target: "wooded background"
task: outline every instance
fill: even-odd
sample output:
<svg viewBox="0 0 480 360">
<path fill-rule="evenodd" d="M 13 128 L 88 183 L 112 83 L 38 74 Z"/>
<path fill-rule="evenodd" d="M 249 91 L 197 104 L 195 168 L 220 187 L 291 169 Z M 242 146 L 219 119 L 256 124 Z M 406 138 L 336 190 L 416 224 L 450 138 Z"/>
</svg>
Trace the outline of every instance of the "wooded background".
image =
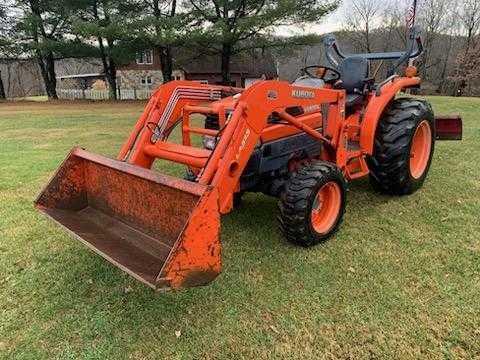
<svg viewBox="0 0 480 360">
<path fill-rule="evenodd" d="M 7 0 L 0 8 L 0 56 L 3 60 L 0 69 L 0 98 L 6 97 L 2 79 L 15 80 L 15 72 L 22 71 L 22 61 L 35 60 L 36 68 L 27 70 L 40 75 L 44 85 L 43 89 L 50 99 L 56 99 L 56 63 L 62 58 L 97 58 L 101 61 L 112 99 L 116 98 L 116 73 L 118 65 L 131 61 L 137 52 L 149 48 L 160 49 L 163 79 L 170 82 L 175 65 L 174 50 L 184 48 L 206 55 L 219 57 L 220 70 L 224 83 L 230 83 L 230 64 L 233 56 L 257 49 L 274 54 L 279 66 L 279 76 L 293 80 L 301 67 L 322 62 L 321 34 L 334 29 L 345 52 L 366 52 L 400 50 L 406 47 L 407 14 L 412 4 L 412 0 L 345 0 L 341 2 L 325 0 L 110 0 Z M 479 29 L 480 21 L 480 0 L 465 0 L 457 2 L 446 0 L 419 0 L 415 23 L 423 28 L 425 53 L 415 61 L 424 80 L 423 88 L 425 93 L 464 96 L 480 95 L 480 72 L 478 66 L 480 55 Z M 15 59 L 19 65 L 5 73 L 7 64 Z"/>
</svg>

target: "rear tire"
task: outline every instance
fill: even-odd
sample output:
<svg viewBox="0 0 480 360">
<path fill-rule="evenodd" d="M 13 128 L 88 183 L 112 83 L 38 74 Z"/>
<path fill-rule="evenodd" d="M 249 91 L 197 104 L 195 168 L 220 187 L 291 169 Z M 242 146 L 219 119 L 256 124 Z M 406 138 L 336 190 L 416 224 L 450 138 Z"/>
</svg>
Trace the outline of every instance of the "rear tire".
<svg viewBox="0 0 480 360">
<path fill-rule="evenodd" d="M 312 246 L 324 242 L 336 232 L 342 221 L 345 209 L 346 197 L 346 183 L 342 173 L 335 165 L 322 161 L 315 161 L 303 167 L 293 174 L 281 195 L 279 203 L 279 220 L 281 231 L 289 242 L 306 247 Z"/>
<path fill-rule="evenodd" d="M 428 173 L 434 151 L 435 135 L 434 115 L 430 104 L 425 101 L 409 98 L 402 98 L 393 101 L 379 123 L 375 138 L 374 154 L 368 160 L 371 182 L 375 189 L 388 194 L 397 195 L 405 195 L 412 194 L 422 186 Z"/>
</svg>

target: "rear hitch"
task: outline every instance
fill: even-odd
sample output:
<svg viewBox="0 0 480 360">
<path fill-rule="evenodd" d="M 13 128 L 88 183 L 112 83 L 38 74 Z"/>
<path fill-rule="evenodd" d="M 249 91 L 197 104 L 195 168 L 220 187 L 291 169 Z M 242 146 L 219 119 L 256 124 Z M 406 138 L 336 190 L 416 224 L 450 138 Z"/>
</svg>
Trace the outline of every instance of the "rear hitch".
<svg viewBox="0 0 480 360">
<path fill-rule="evenodd" d="M 435 118 L 436 140 L 462 140 L 463 132 L 463 125 L 461 116 L 457 114 L 453 115 L 437 116 Z"/>
</svg>

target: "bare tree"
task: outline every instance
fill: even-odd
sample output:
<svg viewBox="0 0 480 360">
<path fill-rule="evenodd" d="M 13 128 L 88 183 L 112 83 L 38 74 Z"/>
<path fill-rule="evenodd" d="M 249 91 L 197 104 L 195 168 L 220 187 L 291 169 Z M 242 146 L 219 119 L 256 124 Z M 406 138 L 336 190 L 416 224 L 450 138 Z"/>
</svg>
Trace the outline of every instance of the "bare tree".
<svg viewBox="0 0 480 360">
<path fill-rule="evenodd" d="M 352 35 L 358 43 L 360 52 L 372 52 L 372 40 L 371 36 L 372 30 L 377 24 L 376 23 L 381 17 L 382 2 L 375 0 L 350 0 L 346 8 L 346 30 L 352 32 Z"/>
<path fill-rule="evenodd" d="M 459 9 L 458 14 L 459 19 L 465 30 L 466 34 L 466 42 L 465 53 L 469 53 L 468 52 L 470 48 L 473 44 L 473 39 L 478 33 L 480 26 L 480 0 L 464 0 L 461 4 Z"/>
<path fill-rule="evenodd" d="M 449 4 L 450 9 L 447 14 L 446 23 L 450 24 L 444 32 L 442 41 L 443 55 L 441 58 L 442 63 L 440 67 L 440 71 L 437 77 L 438 81 L 437 93 L 452 93 L 455 84 L 451 80 L 450 76 L 455 67 L 453 66 L 455 57 L 454 51 L 455 39 L 458 39 L 460 35 L 460 27 L 457 20 L 458 18 L 458 4 L 453 2 Z"/>
<path fill-rule="evenodd" d="M 407 43 L 407 36 L 408 31 L 406 21 L 406 15 L 408 11 L 408 8 L 411 4 L 411 0 L 404 0 L 402 1 L 390 1 L 386 2 L 386 6 L 382 13 L 382 27 L 386 27 L 391 34 L 391 38 L 389 38 L 392 42 L 385 41 L 385 50 L 394 46 L 402 45 L 404 47 Z"/>
<path fill-rule="evenodd" d="M 462 31 L 465 38 L 465 43 L 462 50 L 457 56 L 456 63 L 456 69 L 455 73 L 452 77 L 457 83 L 457 94 L 462 94 L 467 88 L 469 93 L 471 92 L 471 83 L 476 80 L 476 76 L 472 72 L 477 64 L 475 57 L 478 56 L 478 48 L 476 39 L 480 29 L 480 0 L 464 0 L 459 6 L 457 16 L 462 27 Z"/>
<path fill-rule="evenodd" d="M 453 79 L 459 81 L 460 85 L 458 90 L 460 95 L 463 93 L 464 89 L 468 87 L 468 92 L 471 96 L 471 83 L 480 81 L 480 74 L 478 70 L 480 66 L 480 42 L 476 41 L 475 45 L 470 45 L 469 52 L 462 52 L 458 55 L 457 59 L 457 63 L 459 63 L 461 71 L 457 72 L 456 76 L 453 76 Z"/>
<path fill-rule="evenodd" d="M 433 56 L 434 49 L 437 44 L 438 36 L 448 28 L 447 20 L 448 18 L 450 0 L 423 0 L 419 10 L 419 22 L 423 30 L 424 53 L 420 62 L 419 63 L 420 72 L 426 81 L 429 77 L 429 69 L 438 66 L 441 60 Z"/>
</svg>

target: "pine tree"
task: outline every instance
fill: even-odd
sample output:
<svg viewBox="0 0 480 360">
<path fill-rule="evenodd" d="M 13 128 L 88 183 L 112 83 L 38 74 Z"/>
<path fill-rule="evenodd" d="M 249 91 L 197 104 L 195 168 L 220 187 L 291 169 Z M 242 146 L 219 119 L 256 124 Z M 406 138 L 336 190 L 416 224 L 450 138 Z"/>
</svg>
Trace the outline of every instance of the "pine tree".
<svg viewBox="0 0 480 360">
<path fill-rule="evenodd" d="M 81 3 L 81 9 L 78 13 L 77 18 L 74 24 L 74 34 L 82 38 L 87 44 L 97 41 L 97 54 L 101 58 L 106 78 L 109 86 L 110 98 L 117 99 L 117 68 L 119 64 L 130 61 L 134 56 L 136 40 L 133 36 L 134 28 L 134 24 L 140 12 L 140 8 L 138 4 L 132 1 L 112 0 L 79 0 Z"/>
<path fill-rule="evenodd" d="M 72 17 L 78 9 L 78 5 L 76 0 L 63 0 L 59 1 L 51 0 L 16 0 L 15 28 L 13 41 L 22 48 L 23 53 L 36 59 L 44 82 L 47 95 L 50 99 L 57 99 L 56 83 L 55 60 L 71 55 L 73 49 L 78 49 L 76 42 L 69 37 Z"/>
<path fill-rule="evenodd" d="M 201 45 L 208 46 L 221 55 L 221 68 L 223 83 L 230 85 L 230 64 L 233 55 L 255 48 L 282 46 L 301 41 L 302 37 L 279 38 L 276 33 L 279 26 L 299 26 L 309 23 L 314 23 L 318 21 L 337 7 L 337 3 L 319 0 L 186 0 L 184 5 L 189 11 L 192 17 L 198 19 L 198 28 L 202 32 L 197 40 Z"/>
</svg>

